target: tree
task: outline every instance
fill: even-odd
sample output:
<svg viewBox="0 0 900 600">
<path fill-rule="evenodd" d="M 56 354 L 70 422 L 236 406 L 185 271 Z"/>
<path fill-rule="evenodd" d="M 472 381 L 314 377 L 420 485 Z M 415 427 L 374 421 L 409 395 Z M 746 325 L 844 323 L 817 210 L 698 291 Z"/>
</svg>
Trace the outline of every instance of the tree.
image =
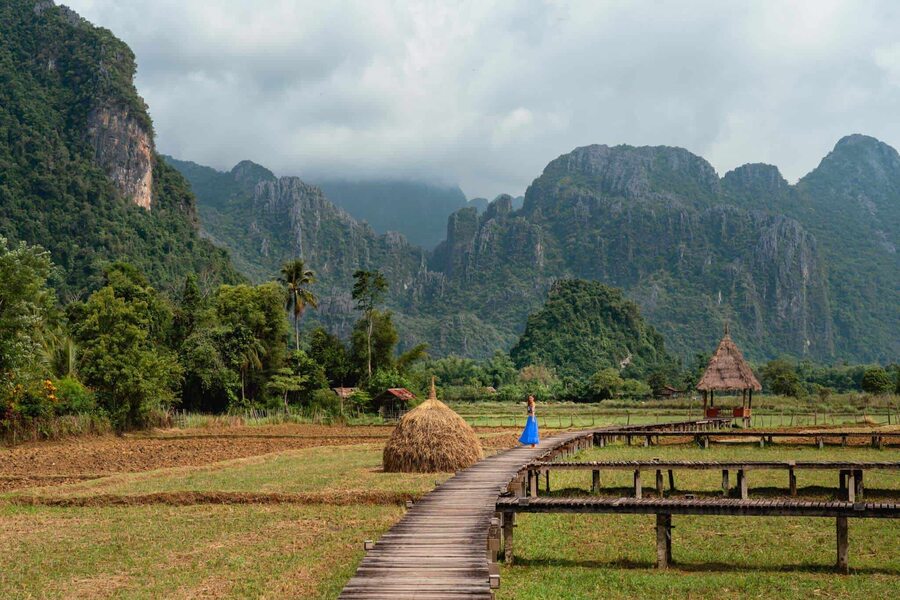
<svg viewBox="0 0 900 600">
<path fill-rule="evenodd" d="M 894 382 L 886 370 L 881 367 L 872 367 L 867 369 L 864 373 L 861 384 L 863 391 L 873 394 L 886 394 L 891 392 L 894 387 Z"/>
<path fill-rule="evenodd" d="M 322 366 L 328 380 L 333 387 L 346 387 L 346 384 L 350 383 L 349 379 L 351 375 L 353 366 L 347 349 L 341 340 L 321 327 L 316 327 L 309 336 L 309 357 Z"/>
<path fill-rule="evenodd" d="M 591 378 L 591 387 L 594 394 L 601 399 L 609 399 L 615 396 L 621 391 L 625 381 L 620 376 L 618 370 L 611 368 L 598 370 Z"/>
<path fill-rule="evenodd" d="M 393 323 L 392 313 L 388 311 L 379 311 L 373 309 L 367 319 L 362 319 L 357 322 L 351 335 L 351 354 L 355 364 L 360 372 L 370 378 L 376 370 L 394 368 L 394 353 L 399 337 Z"/>
<path fill-rule="evenodd" d="M 307 381 L 306 377 L 297 375 L 289 368 L 285 367 L 277 370 L 266 385 L 268 389 L 282 395 L 285 412 L 289 410 L 288 399 L 289 392 L 296 392 L 303 389 L 303 384 Z"/>
<path fill-rule="evenodd" d="M 515 383 L 518 373 L 512 360 L 508 354 L 500 350 L 496 350 L 491 358 L 487 360 L 483 368 L 487 381 L 488 385 L 498 388 L 507 385 L 511 385 Z"/>
<path fill-rule="evenodd" d="M 428 355 L 427 351 L 428 345 L 427 343 L 420 343 L 399 355 L 395 362 L 396 369 L 402 374 L 406 374 L 412 365 L 420 361 L 427 359 Z"/>
<path fill-rule="evenodd" d="M 137 297 L 130 300 L 117 296 L 112 286 L 106 286 L 90 296 L 80 312 L 82 319 L 73 326 L 76 339 L 83 351 L 79 363 L 79 370 L 83 375 L 86 384 L 95 390 L 99 402 L 108 413 L 115 427 L 119 430 L 146 424 L 153 411 L 169 409 L 175 402 L 182 376 L 182 369 L 174 354 L 153 341 L 153 326 L 147 302 Z"/>
<path fill-rule="evenodd" d="M 376 309 L 383 299 L 388 289 L 388 282 L 382 273 L 377 270 L 373 271 L 357 270 L 353 276 L 355 280 L 352 290 L 352 297 L 357 303 L 357 309 L 363 311 L 366 324 L 366 346 L 367 376 L 371 377 L 373 372 L 372 349 L 372 340 Z"/>
<path fill-rule="evenodd" d="M 19 243 L 10 250 L 6 238 L 0 237 L 0 379 L 16 373 L 21 377 L 24 372 L 38 373 L 43 370 L 41 363 L 43 355 L 42 332 L 53 304 L 53 294 L 46 284 L 52 267 L 49 253 L 38 247 Z"/>
<path fill-rule="evenodd" d="M 805 391 L 800 381 L 793 363 L 786 359 L 776 359 L 768 362 L 760 371 L 763 385 L 767 387 L 770 392 L 777 394 L 795 397 L 800 397 L 804 395 Z"/>
<path fill-rule="evenodd" d="M 315 283 L 315 275 L 313 271 L 307 268 L 303 259 L 297 259 L 286 262 L 282 267 L 279 280 L 285 288 L 287 295 L 286 308 L 291 311 L 294 324 L 295 342 L 295 350 L 299 351 L 299 322 L 304 311 L 307 306 L 317 307 L 317 298 L 307 287 Z"/>
</svg>

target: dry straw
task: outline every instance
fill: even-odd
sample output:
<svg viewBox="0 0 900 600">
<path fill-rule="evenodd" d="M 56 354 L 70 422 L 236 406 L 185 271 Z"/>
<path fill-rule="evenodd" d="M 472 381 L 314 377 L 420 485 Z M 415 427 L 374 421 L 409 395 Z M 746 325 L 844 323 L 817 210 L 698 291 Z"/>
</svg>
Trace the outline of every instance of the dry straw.
<svg viewBox="0 0 900 600">
<path fill-rule="evenodd" d="M 383 467 L 386 472 L 452 472 L 469 467 L 483 457 L 481 445 L 475 433 L 465 420 L 437 398 L 433 380 L 428 400 L 403 416 L 391 435 L 383 451 Z"/>
<path fill-rule="evenodd" d="M 739 390 L 750 389 L 756 391 L 761 390 L 761 386 L 736 345 L 731 338 L 726 327 L 725 334 L 712 358 L 705 372 L 696 386 L 698 390 L 707 391 Z"/>
</svg>

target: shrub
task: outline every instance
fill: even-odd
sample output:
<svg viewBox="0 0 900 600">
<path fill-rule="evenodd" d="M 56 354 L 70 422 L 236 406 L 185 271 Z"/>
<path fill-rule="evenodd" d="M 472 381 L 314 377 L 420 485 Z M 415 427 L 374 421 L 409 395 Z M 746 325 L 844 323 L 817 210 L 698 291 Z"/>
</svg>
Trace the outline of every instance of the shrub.
<svg viewBox="0 0 900 600">
<path fill-rule="evenodd" d="M 56 405 L 56 411 L 58 415 L 75 414 L 84 414 L 93 412 L 98 408 L 94 394 L 75 378 L 67 376 L 59 379 L 54 383 L 57 389 L 56 394 L 58 401 Z"/>
</svg>

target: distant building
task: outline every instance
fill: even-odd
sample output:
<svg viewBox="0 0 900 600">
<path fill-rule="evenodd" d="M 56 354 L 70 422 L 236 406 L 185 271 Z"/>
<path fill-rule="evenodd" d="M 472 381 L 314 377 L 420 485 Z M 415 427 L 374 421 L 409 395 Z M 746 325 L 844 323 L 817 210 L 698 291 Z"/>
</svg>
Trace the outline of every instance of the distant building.
<svg viewBox="0 0 900 600">
<path fill-rule="evenodd" d="M 669 385 L 667 385 L 656 391 L 655 395 L 657 398 L 666 399 L 671 399 L 678 398 L 685 393 L 685 390 L 680 390 Z"/>
<path fill-rule="evenodd" d="M 380 415 L 385 418 L 397 418 L 409 410 L 409 404 L 416 398 L 414 394 L 405 388 L 390 388 L 375 396 L 371 401 L 372 408 Z"/>
<path fill-rule="evenodd" d="M 348 400 L 352 394 L 358 391 L 358 388 L 354 387 L 336 387 L 331 389 L 340 399 L 344 400 Z"/>
</svg>

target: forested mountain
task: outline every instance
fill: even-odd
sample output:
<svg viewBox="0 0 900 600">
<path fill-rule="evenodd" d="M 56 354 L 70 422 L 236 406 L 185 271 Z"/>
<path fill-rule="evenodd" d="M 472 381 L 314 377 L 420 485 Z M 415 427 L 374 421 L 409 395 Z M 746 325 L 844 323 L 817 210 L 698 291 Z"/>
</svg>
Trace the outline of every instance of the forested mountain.
<svg viewBox="0 0 900 600">
<path fill-rule="evenodd" d="M 720 178 L 707 161 L 680 148 L 589 145 L 553 160 L 527 190 L 522 208 L 515 210 L 511 196 L 499 196 L 480 213 L 473 202 L 448 217 L 446 239 L 428 254 L 409 245 L 402 238 L 378 236 L 335 208 L 315 189 L 291 183 L 317 199 L 313 204 L 296 196 L 283 202 L 268 202 L 272 181 L 234 197 L 243 209 L 221 210 L 206 226 L 213 238 L 229 237 L 229 244 L 248 244 L 256 255 L 235 258 L 273 271 L 272 239 L 300 241 L 331 226 L 330 238 L 353 240 L 304 250 L 311 265 L 329 278 L 339 264 L 349 272 L 353 263 L 387 270 L 392 283 L 391 303 L 405 326 L 407 341 L 423 339 L 431 343 L 433 353 L 484 356 L 494 347 L 510 347 L 554 280 L 567 277 L 591 279 L 622 288 L 679 355 L 714 347 L 725 321 L 751 358 L 761 359 L 785 353 L 820 360 L 891 360 L 898 356 L 897 241 L 898 171 L 895 151 L 871 138 L 852 136 L 841 141 L 819 167 L 793 187 L 772 166 L 746 165 Z M 331 322 L 350 305 L 345 299 L 327 302 L 321 318 Z M 281 207 L 270 228 L 262 218 L 249 219 L 247 209 L 263 215 L 265 206 Z M 296 225 L 289 234 L 282 229 L 289 220 Z M 183 171 L 197 186 L 200 181 L 187 170 Z M 855 239 L 841 242 L 852 231 Z"/>
<path fill-rule="evenodd" d="M 181 285 L 186 274 L 194 271 L 209 283 L 241 280 L 223 251 L 199 237 L 193 196 L 182 175 L 159 159 L 154 149 L 152 122 L 133 84 L 135 61 L 131 50 L 107 30 L 95 27 L 70 10 L 47 0 L 8 0 L 0 4 L 0 228 L 0 236 L 47 247 L 62 272 L 56 287 L 66 296 L 75 296 L 100 285 L 102 265 L 122 258 L 140 267 L 155 285 L 165 288 Z"/>
<path fill-rule="evenodd" d="M 593 281 L 560 279 L 551 286 L 545 303 L 539 311 L 528 317 L 524 333 L 509 353 L 517 367 L 540 364 L 550 367 L 560 376 L 569 376 L 581 381 L 589 380 L 598 370 L 611 368 L 645 380 L 650 373 L 672 371 L 677 365 L 676 360 L 666 352 L 663 337 L 644 321 L 636 304 L 623 296 L 621 290 Z"/>
</svg>

